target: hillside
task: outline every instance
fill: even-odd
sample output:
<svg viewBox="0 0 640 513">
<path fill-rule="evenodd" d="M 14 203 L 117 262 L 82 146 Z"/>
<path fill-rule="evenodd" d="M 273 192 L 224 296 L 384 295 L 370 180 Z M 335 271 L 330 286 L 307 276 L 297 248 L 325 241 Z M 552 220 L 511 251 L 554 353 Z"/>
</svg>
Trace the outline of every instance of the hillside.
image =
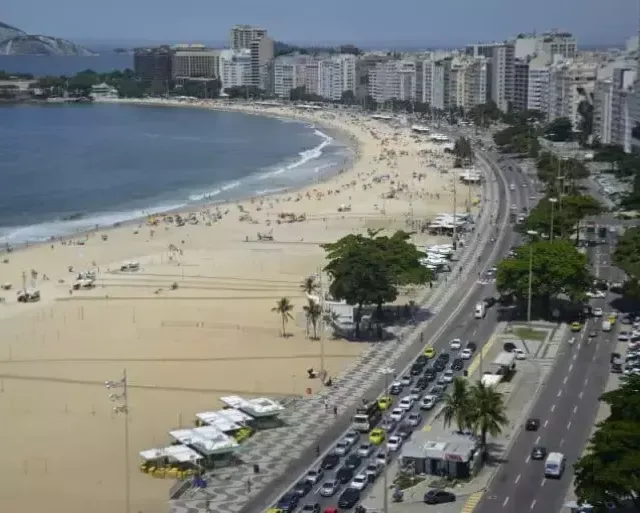
<svg viewBox="0 0 640 513">
<path fill-rule="evenodd" d="M 0 22 L 0 43 L 7 40 L 12 38 L 27 35 L 24 31 L 4 23 Z"/>
<path fill-rule="evenodd" d="M 20 35 L 10 39 L 0 42 L 0 55 L 36 55 L 59 56 L 91 56 L 96 54 L 84 47 L 64 39 L 40 35 Z"/>
</svg>

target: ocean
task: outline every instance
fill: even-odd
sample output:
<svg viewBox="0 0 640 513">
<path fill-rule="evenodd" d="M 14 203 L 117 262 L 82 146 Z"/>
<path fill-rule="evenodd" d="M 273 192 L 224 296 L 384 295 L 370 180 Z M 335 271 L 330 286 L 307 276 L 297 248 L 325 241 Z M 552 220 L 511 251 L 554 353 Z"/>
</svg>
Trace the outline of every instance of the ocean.
<svg viewBox="0 0 640 513">
<path fill-rule="evenodd" d="M 352 149 L 324 129 L 296 121 L 192 108 L 177 108 L 108 104 L 52 106 L 17 105 L 0 107 L 0 179 L 3 185 L 0 206 L 0 243 L 4 245 L 40 241 L 102 226 L 109 226 L 143 217 L 151 213 L 263 195 L 300 187 L 325 178 L 343 168 L 352 156 Z"/>
<path fill-rule="evenodd" d="M 16 56 L 0 55 L 0 70 L 12 73 L 28 73 L 38 76 L 71 76 L 88 69 L 103 73 L 129 68 L 133 69 L 133 54 L 120 54 L 109 52 L 94 56 L 42 56 L 38 55 Z"/>
</svg>

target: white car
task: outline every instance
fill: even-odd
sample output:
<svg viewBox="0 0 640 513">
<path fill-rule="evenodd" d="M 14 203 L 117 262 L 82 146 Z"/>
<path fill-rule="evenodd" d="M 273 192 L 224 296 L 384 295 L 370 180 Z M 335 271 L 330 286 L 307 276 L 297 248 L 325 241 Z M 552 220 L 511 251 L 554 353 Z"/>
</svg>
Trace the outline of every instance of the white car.
<svg viewBox="0 0 640 513">
<path fill-rule="evenodd" d="M 380 473 L 383 465 L 376 461 L 373 462 L 369 463 L 366 467 L 364 471 L 368 478 L 369 477 L 373 477 L 373 478 L 377 477 Z"/>
<path fill-rule="evenodd" d="M 410 395 L 402 398 L 398 404 L 398 407 L 406 411 L 411 409 L 413 407 L 414 401 L 413 397 Z"/>
<path fill-rule="evenodd" d="M 419 400 L 421 396 L 423 391 L 419 388 L 415 387 L 410 390 L 408 397 L 412 399 L 413 403 Z"/>
<path fill-rule="evenodd" d="M 400 448 L 402 444 L 402 440 L 403 439 L 398 436 L 392 435 L 394 436 L 390 436 L 387 442 L 387 447 L 389 451 L 397 452 Z"/>
<path fill-rule="evenodd" d="M 449 345 L 450 345 L 450 349 L 455 350 L 459 350 L 461 347 L 461 340 L 458 338 L 456 338 L 452 340 L 451 341 Z"/>
<path fill-rule="evenodd" d="M 407 375 L 401 378 L 400 383 L 405 387 L 411 386 L 413 382 L 413 378 L 411 376 Z"/>
<path fill-rule="evenodd" d="M 515 349 L 514 353 L 517 360 L 525 360 L 526 358 L 526 354 L 523 350 L 519 349 Z"/>
<path fill-rule="evenodd" d="M 467 360 L 471 359 L 473 353 L 472 352 L 470 349 L 464 349 L 459 353 L 459 357 L 463 359 L 463 360 Z"/>
<path fill-rule="evenodd" d="M 305 480 L 309 482 L 314 485 L 315 485 L 323 478 L 324 474 L 324 470 L 320 468 L 316 468 L 318 469 L 313 469 L 306 473 Z"/>
<path fill-rule="evenodd" d="M 352 446 L 345 441 L 346 440 L 341 440 L 335 445 L 334 450 L 335 454 L 339 456 L 343 456 L 347 454 L 351 447 Z"/>
<path fill-rule="evenodd" d="M 446 370 L 445 370 L 442 376 L 445 383 L 452 383 L 454 378 L 454 372 L 450 369 Z"/>
<path fill-rule="evenodd" d="M 419 413 L 410 413 L 408 417 L 407 416 L 406 424 L 412 427 L 417 427 L 422 421 L 422 415 Z"/>
<path fill-rule="evenodd" d="M 320 489 L 320 495 L 324 497 L 332 497 L 338 490 L 340 483 L 336 479 L 332 479 L 323 483 Z"/>
<path fill-rule="evenodd" d="M 366 474 L 357 474 L 353 479 L 349 485 L 349 488 L 353 488 L 358 490 L 360 491 L 364 490 L 367 486 L 369 482 L 367 477 Z"/>
<path fill-rule="evenodd" d="M 603 291 L 599 290 L 594 290 L 596 291 L 587 291 L 586 293 L 587 297 L 592 298 L 605 298 L 607 294 Z"/>
<path fill-rule="evenodd" d="M 354 430 L 350 430 L 345 436 L 343 440 L 350 446 L 348 447 L 353 447 L 359 441 L 361 434 L 358 432 Z"/>
<path fill-rule="evenodd" d="M 593 316 L 598 317 L 602 317 L 603 315 L 603 309 L 601 308 L 593 308 L 592 312 Z"/>
<path fill-rule="evenodd" d="M 373 446 L 372 444 L 367 442 L 368 443 L 363 443 L 358 447 L 357 451 L 357 455 L 363 458 L 367 458 L 373 451 Z"/>
<path fill-rule="evenodd" d="M 433 409 L 436 403 L 436 399 L 435 396 L 431 395 L 426 395 L 422 400 L 420 407 L 423 410 L 429 410 Z"/>
<path fill-rule="evenodd" d="M 405 413 L 405 410 L 401 408 L 394 408 L 391 412 L 389 416 L 394 420 L 399 423 L 403 418 Z"/>
<path fill-rule="evenodd" d="M 375 454 L 375 456 L 374 461 L 380 465 L 386 465 L 386 463 L 390 460 L 390 456 L 388 452 L 382 450 Z"/>
</svg>

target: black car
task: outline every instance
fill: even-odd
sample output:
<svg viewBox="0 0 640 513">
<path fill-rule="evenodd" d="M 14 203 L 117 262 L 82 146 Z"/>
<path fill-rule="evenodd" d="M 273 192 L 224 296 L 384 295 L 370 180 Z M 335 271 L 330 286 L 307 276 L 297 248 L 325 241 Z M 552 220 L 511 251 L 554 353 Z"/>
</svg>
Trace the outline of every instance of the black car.
<svg viewBox="0 0 640 513">
<path fill-rule="evenodd" d="M 421 390 L 425 390 L 427 388 L 429 381 L 426 377 L 421 377 L 416 381 L 415 388 L 417 388 Z"/>
<path fill-rule="evenodd" d="M 281 497 L 281 498 L 277 504 L 277 509 L 281 509 L 287 513 L 291 513 L 297 508 L 299 501 L 299 496 L 298 494 L 290 492 Z"/>
<path fill-rule="evenodd" d="M 467 343 L 465 348 L 471 351 L 471 352 L 475 352 L 477 350 L 477 346 L 475 342 L 469 341 Z"/>
<path fill-rule="evenodd" d="M 506 342 L 503 346 L 503 350 L 510 353 L 515 351 L 516 347 L 514 343 L 510 342 Z"/>
<path fill-rule="evenodd" d="M 359 501 L 360 497 L 360 493 L 357 489 L 353 488 L 348 488 L 343 491 L 338 500 L 338 504 L 339 508 L 345 509 L 349 509 L 353 507 Z"/>
<path fill-rule="evenodd" d="M 464 367 L 464 361 L 460 358 L 455 358 L 452 363 L 451 366 L 452 370 L 457 371 L 461 371 Z"/>
<path fill-rule="evenodd" d="M 304 480 L 306 481 L 301 481 L 296 484 L 293 490 L 293 492 L 297 494 L 299 497 L 303 497 L 307 495 L 311 490 L 313 486 L 311 482 Z"/>
<path fill-rule="evenodd" d="M 354 469 L 346 466 L 342 466 L 337 472 L 335 477 L 341 484 L 345 484 L 349 483 L 352 479 L 354 475 Z"/>
<path fill-rule="evenodd" d="M 438 358 L 446 363 L 448 363 L 450 359 L 450 354 L 447 352 L 441 352 Z"/>
<path fill-rule="evenodd" d="M 411 368 L 410 371 L 410 375 L 413 376 L 418 376 L 423 373 L 424 365 L 418 363 L 414 363 Z"/>
<path fill-rule="evenodd" d="M 435 371 L 440 372 L 441 372 L 446 368 L 447 364 L 446 362 L 442 360 L 439 360 L 434 363 L 434 367 Z"/>
<path fill-rule="evenodd" d="M 389 394 L 392 395 L 400 395 L 402 392 L 402 386 L 398 385 L 391 385 L 391 387 L 389 389 Z"/>
<path fill-rule="evenodd" d="M 438 399 L 442 399 L 443 396 L 445 391 L 444 387 L 443 387 L 439 385 L 435 385 L 429 390 L 428 395 L 432 395 L 438 398 Z"/>
<path fill-rule="evenodd" d="M 539 446 L 535 446 L 532 448 L 531 455 L 531 459 L 536 460 L 542 460 L 546 457 L 547 453 L 546 449 L 543 447 Z"/>
<path fill-rule="evenodd" d="M 453 493 L 442 490 L 429 490 L 424 497 L 424 502 L 431 505 L 447 503 L 451 502 L 455 502 L 456 497 Z"/>
<path fill-rule="evenodd" d="M 337 467 L 339 463 L 340 459 L 339 455 L 333 452 L 331 452 L 324 457 L 321 463 L 321 468 L 325 470 L 331 470 Z"/>
<path fill-rule="evenodd" d="M 531 418 L 527 420 L 526 425 L 526 430 L 529 431 L 537 431 L 539 428 L 540 424 L 540 420 L 536 418 Z"/>
<path fill-rule="evenodd" d="M 362 461 L 361 457 L 356 454 L 352 454 L 347 457 L 345 461 L 344 466 L 348 468 L 355 469 L 361 465 Z"/>
<path fill-rule="evenodd" d="M 408 439 L 411 435 L 413 431 L 413 429 L 409 426 L 405 424 L 404 424 L 400 426 L 395 434 L 400 437 L 404 440 Z"/>
<path fill-rule="evenodd" d="M 430 367 L 425 370 L 424 374 L 424 378 L 429 382 L 435 380 L 437 372 L 436 372 L 434 368 Z"/>
<path fill-rule="evenodd" d="M 421 355 L 416 358 L 415 363 L 423 366 L 427 365 L 429 360 L 425 355 Z"/>
</svg>

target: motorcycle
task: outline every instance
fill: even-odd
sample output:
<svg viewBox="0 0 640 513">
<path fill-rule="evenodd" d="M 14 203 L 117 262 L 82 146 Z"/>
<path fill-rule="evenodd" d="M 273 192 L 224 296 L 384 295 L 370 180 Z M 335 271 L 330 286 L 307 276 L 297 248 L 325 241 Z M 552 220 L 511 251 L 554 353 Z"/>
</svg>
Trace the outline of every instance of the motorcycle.
<svg viewBox="0 0 640 513">
<path fill-rule="evenodd" d="M 403 501 L 403 491 L 398 488 L 396 488 L 392 496 L 392 502 L 398 503 Z"/>
</svg>

